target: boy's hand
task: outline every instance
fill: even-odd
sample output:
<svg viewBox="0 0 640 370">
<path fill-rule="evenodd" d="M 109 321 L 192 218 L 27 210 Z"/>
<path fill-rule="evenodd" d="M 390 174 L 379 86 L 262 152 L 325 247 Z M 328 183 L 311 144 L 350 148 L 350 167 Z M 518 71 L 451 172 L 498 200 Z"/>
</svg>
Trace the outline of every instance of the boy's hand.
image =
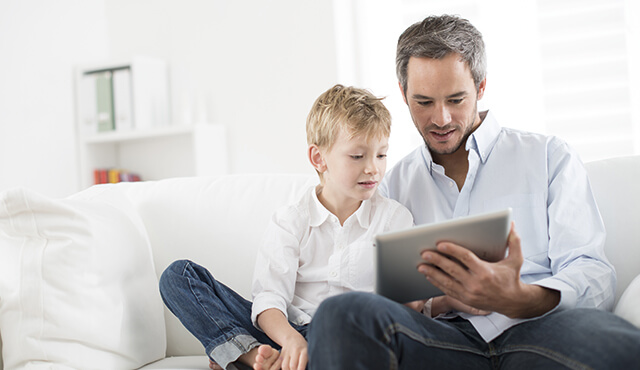
<svg viewBox="0 0 640 370">
<path fill-rule="evenodd" d="M 282 370 L 305 370 L 308 361 L 307 342 L 303 336 L 297 332 L 292 332 L 291 337 L 287 338 L 283 344 L 280 353 Z"/>
</svg>

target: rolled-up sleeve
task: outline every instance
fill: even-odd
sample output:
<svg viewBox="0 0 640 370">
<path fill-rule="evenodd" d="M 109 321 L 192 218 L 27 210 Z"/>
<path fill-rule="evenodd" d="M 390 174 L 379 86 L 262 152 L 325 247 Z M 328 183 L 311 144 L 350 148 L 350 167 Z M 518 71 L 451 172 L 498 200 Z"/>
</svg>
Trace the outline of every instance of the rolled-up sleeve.
<svg viewBox="0 0 640 370">
<path fill-rule="evenodd" d="M 258 328 L 257 316 L 267 309 L 276 308 L 287 317 L 287 308 L 294 296 L 299 257 L 299 241 L 289 226 L 279 222 L 279 215 L 277 212 L 272 218 L 265 233 L 262 244 L 256 258 L 252 288 L 253 304 L 251 318 L 254 325 Z"/>
</svg>

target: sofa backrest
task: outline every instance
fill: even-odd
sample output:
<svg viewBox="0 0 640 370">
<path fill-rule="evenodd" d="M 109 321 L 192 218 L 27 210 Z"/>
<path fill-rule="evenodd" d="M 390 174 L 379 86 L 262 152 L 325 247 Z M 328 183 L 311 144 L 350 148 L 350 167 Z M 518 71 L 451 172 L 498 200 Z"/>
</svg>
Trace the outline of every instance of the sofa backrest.
<svg viewBox="0 0 640 370">
<path fill-rule="evenodd" d="M 170 263 L 178 259 L 189 259 L 208 268 L 215 278 L 232 288 L 247 299 L 251 299 L 250 287 L 256 255 L 263 233 L 272 214 L 280 206 L 291 203 L 298 199 L 304 190 L 318 183 L 318 175 L 249 175 L 245 174 L 219 177 L 179 178 L 150 182 L 118 184 L 132 201 L 142 217 L 149 236 L 153 251 L 155 268 L 159 276 Z M 167 329 L 167 356 L 186 355 L 203 355 L 203 347 L 179 322 L 165 307 L 165 318 Z"/>
<path fill-rule="evenodd" d="M 640 193 L 637 189 L 640 182 L 640 156 L 629 156 L 601 160 L 590 162 L 585 165 L 588 172 L 592 188 L 607 231 L 607 237 L 605 249 L 606 254 L 611 263 L 616 267 L 617 276 L 616 303 L 624 290 L 635 277 L 640 274 Z"/>
<path fill-rule="evenodd" d="M 314 175 L 236 175 L 220 177 L 180 178 L 151 182 L 122 184 L 122 189 L 134 203 L 143 219 L 148 232 L 154 253 L 154 262 L 158 277 L 173 260 L 187 258 L 207 267 L 217 279 L 230 286 L 246 298 L 250 300 L 250 287 L 255 258 L 263 232 L 272 213 L 280 206 L 297 200 L 305 189 L 317 184 L 318 178 Z M 618 279 L 616 301 L 624 289 L 640 271 L 640 195 L 634 190 L 640 180 L 640 156 L 634 156 L 595 161 L 586 164 L 592 187 L 608 232 L 605 253 L 617 269 Z M 202 346 L 186 330 L 170 312 L 166 311 L 167 337 L 167 356 L 184 355 L 202 355 Z"/>
</svg>

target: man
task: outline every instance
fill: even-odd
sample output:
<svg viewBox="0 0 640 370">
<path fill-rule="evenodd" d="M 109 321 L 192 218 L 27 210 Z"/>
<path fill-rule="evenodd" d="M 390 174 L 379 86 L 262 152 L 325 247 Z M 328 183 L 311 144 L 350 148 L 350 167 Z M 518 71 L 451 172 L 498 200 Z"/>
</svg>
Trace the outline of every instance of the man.
<svg viewBox="0 0 640 370">
<path fill-rule="evenodd" d="M 482 98 L 486 87 L 486 59 L 481 34 L 466 20 L 446 15 L 426 19 L 409 27 L 399 38 L 396 61 L 400 88 L 413 120 L 426 144 L 407 156 L 388 173 L 380 187 L 381 192 L 405 205 L 412 213 L 417 225 L 512 207 L 515 223 L 509 235 L 507 258 L 494 264 L 482 261 L 463 247 L 449 243 L 439 243 L 437 253 L 424 251 L 418 271 L 446 294 L 427 301 L 404 306 L 372 294 L 354 293 L 328 299 L 319 307 L 309 333 L 310 369 L 531 368 L 634 368 L 640 365 L 640 331 L 627 322 L 608 312 L 614 302 L 615 272 L 603 253 L 605 232 L 585 171 L 577 155 L 560 139 L 500 127 L 491 112 L 478 112 L 477 101 Z"/>
</svg>

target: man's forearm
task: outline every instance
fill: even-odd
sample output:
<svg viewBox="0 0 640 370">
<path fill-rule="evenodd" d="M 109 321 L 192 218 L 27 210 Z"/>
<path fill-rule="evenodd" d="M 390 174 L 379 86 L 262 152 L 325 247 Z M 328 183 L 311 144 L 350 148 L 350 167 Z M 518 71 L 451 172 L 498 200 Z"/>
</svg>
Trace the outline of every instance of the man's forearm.
<svg viewBox="0 0 640 370">
<path fill-rule="evenodd" d="M 536 285 L 528 284 L 523 284 L 522 294 L 512 300 L 512 304 L 506 305 L 504 309 L 501 313 L 511 318 L 531 318 L 543 315 L 550 311 L 558 305 L 560 301 L 560 292 L 556 290 L 551 289 Z"/>
</svg>

